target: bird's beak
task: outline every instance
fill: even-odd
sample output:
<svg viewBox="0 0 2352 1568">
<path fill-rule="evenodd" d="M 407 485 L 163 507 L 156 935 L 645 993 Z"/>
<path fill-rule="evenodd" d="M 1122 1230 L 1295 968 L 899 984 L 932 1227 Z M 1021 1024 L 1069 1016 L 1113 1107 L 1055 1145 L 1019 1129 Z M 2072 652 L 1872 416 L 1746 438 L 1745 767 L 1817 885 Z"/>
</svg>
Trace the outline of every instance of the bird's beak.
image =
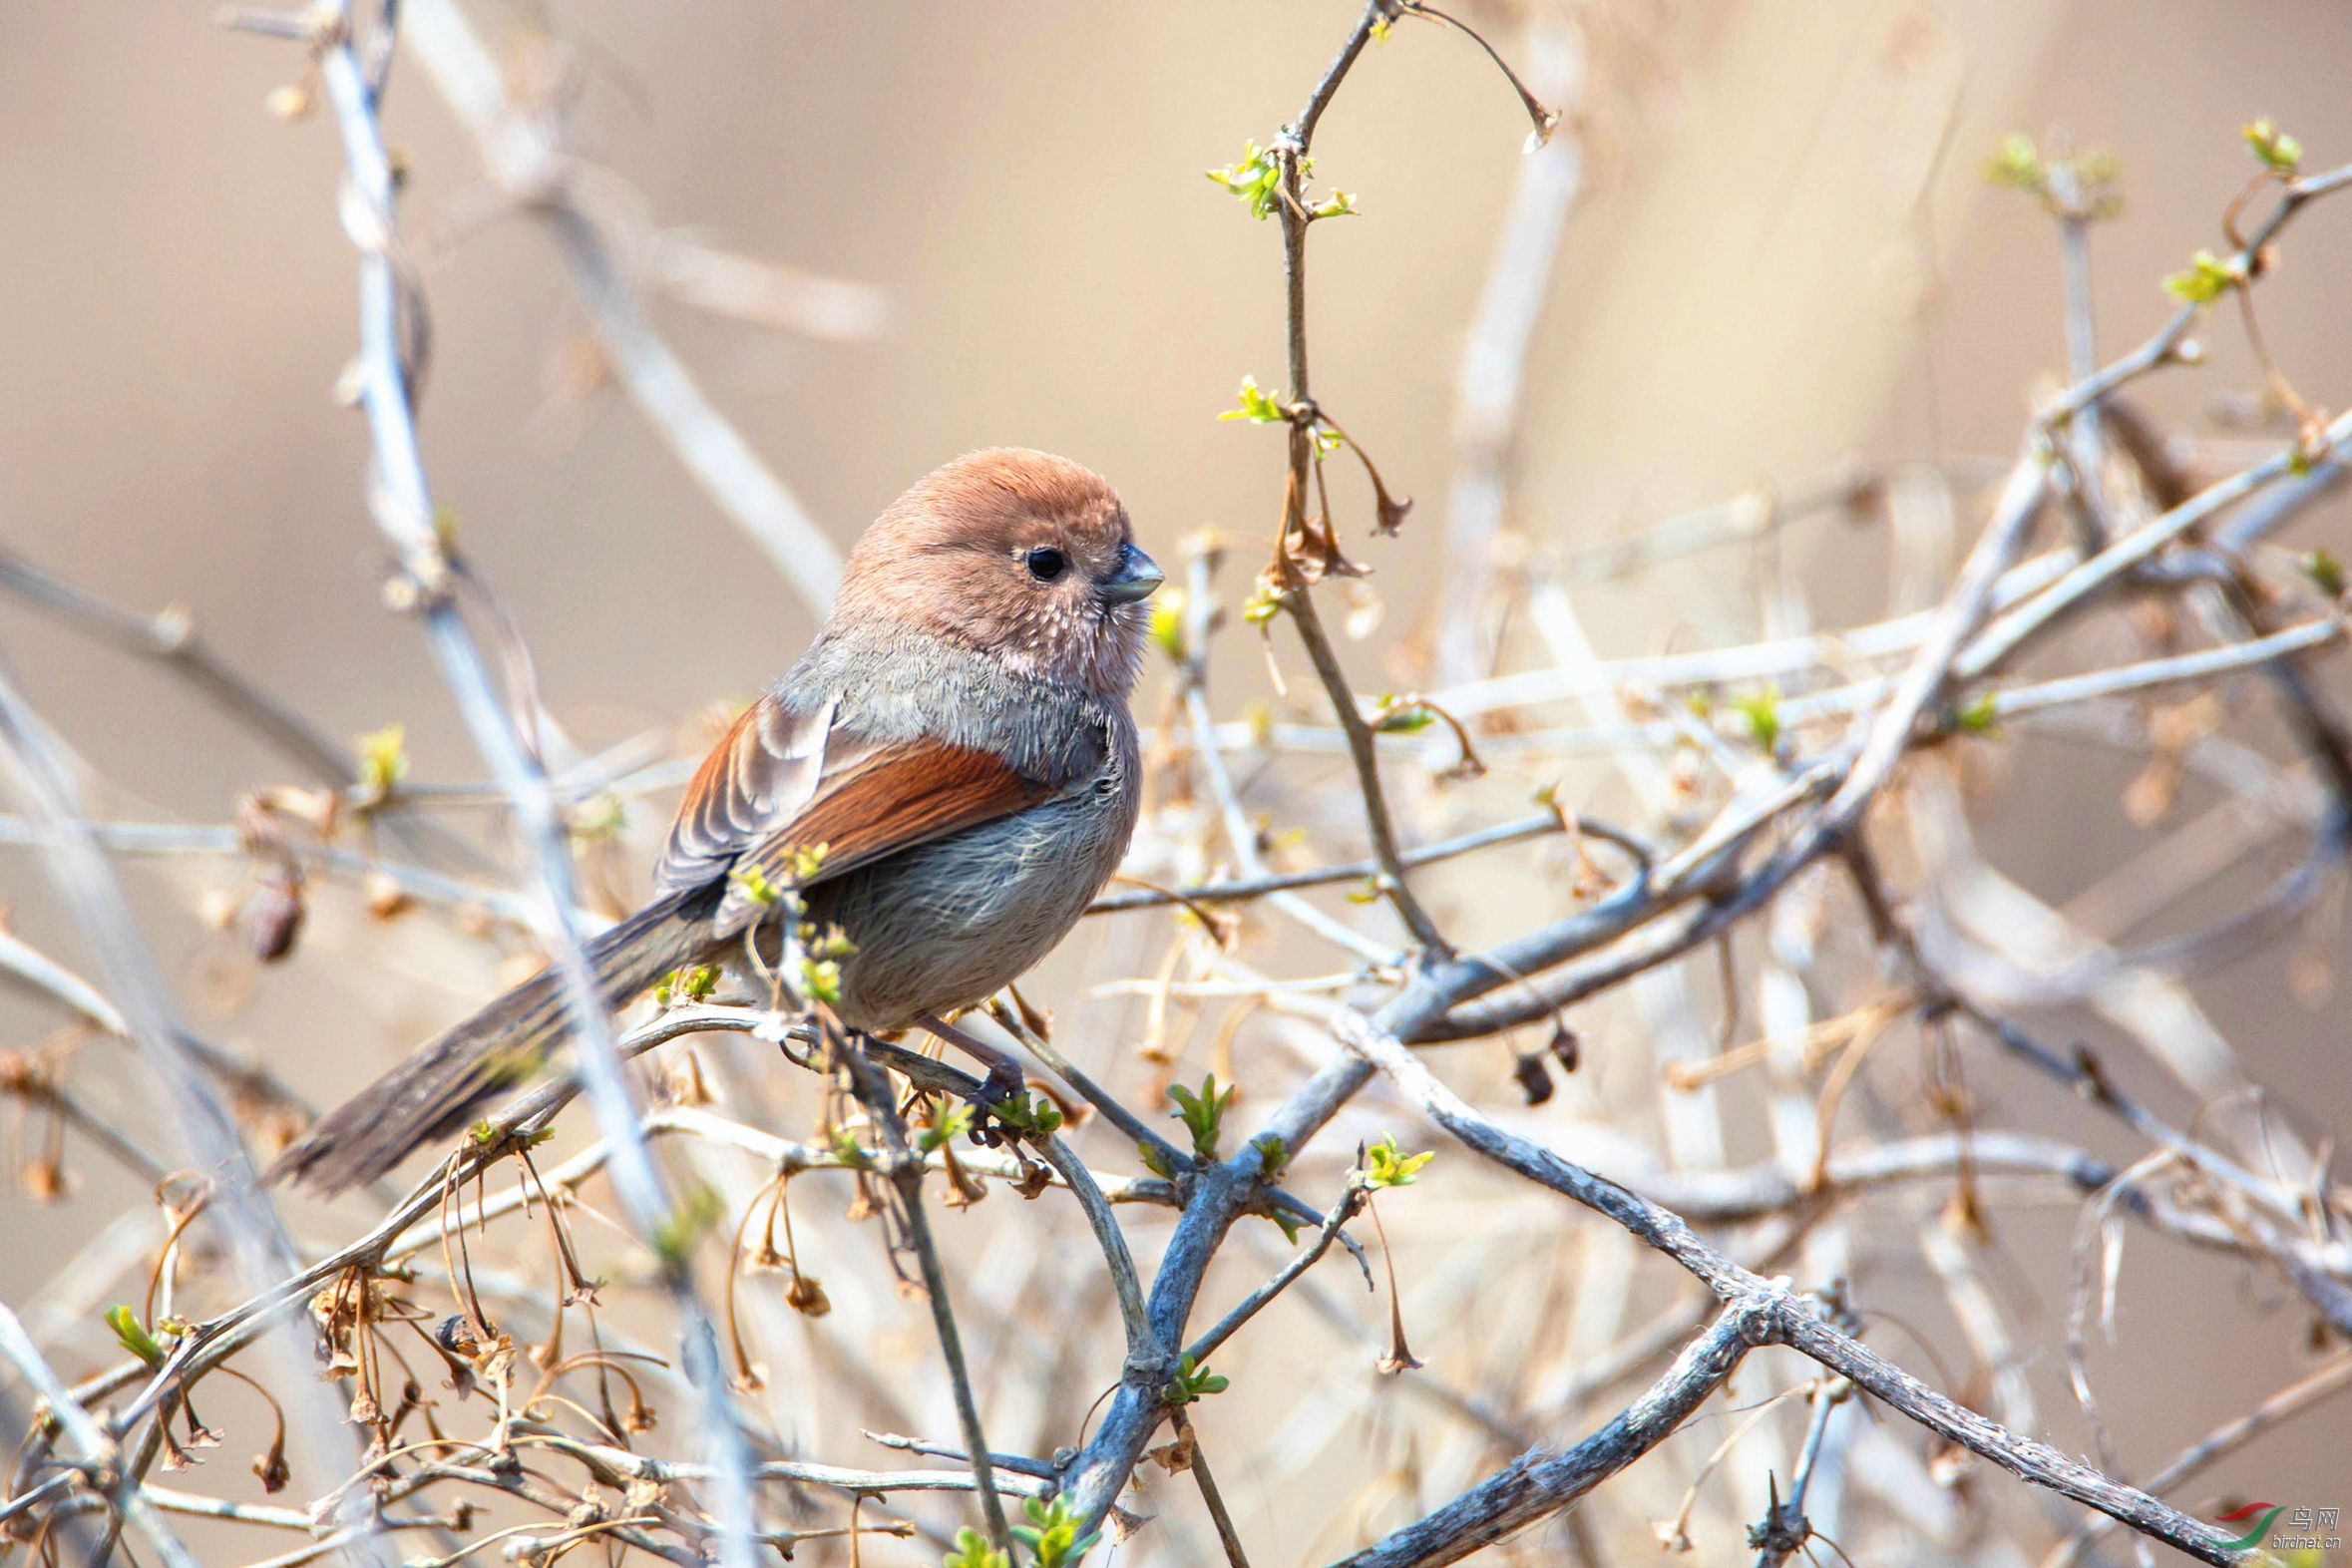
<svg viewBox="0 0 2352 1568">
<path fill-rule="evenodd" d="M 1106 601 L 1123 604 L 1146 598 L 1160 587 L 1164 580 L 1164 573 L 1149 557 L 1131 545 L 1122 545 L 1118 568 L 1112 576 L 1096 583 L 1097 593 Z"/>
</svg>

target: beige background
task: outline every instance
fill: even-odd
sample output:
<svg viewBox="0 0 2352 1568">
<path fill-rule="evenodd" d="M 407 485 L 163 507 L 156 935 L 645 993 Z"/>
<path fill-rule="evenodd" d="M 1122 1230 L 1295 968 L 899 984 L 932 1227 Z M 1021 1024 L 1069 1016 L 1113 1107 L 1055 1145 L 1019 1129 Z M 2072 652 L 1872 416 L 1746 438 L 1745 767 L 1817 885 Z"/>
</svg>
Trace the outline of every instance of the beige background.
<svg viewBox="0 0 2352 1568">
<path fill-rule="evenodd" d="M 2248 165 L 2236 127 L 2269 113 L 2327 164 L 2352 155 L 2351 13 L 2323 0 L 1909 4 L 1763 0 L 1596 12 L 1596 153 L 1532 368 L 1518 518 L 1542 546 L 1583 544 L 1764 481 L 1797 490 L 1847 458 L 2000 457 L 2064 357 L 2055 234 L 2028 201 L 1984 189 L 1975 172 L 2001 130 L 2062 128 L 2123 158 L 2129 209 L 2096 236 L 2102 347 L 2137 341 L 2170 309 L 2155 280 L 2203 243 Z M 654 224 L 697 226 L 722 246 L 879 284 L 891 306 L 879 341 L 820 345 L 664 308 L 661 319 L 730 416 L 843 543 L 911 477 L 963 449 L 1009 442 L 1063 450 L 1110 475 L 1163 559 L 1195 528 L 1266 532 L 1279 494 L 1280 441 L 1212 421 L 1244 371 L 1280 383 L 1278 239 L 1200 178 L 1292 114 L 1352 15 L 1342 4 L 563 4 L 546 18 L 586 51 L 581 146 L 634 184 Z M 328 397 L 353 341 L 353 257 L 333 218 L 339 152 L 325 123 L 278 124 L 262 102 L 297 69 L 286 47 L 217 31 L 203 6 L 17 4 L 0 28 L 0 537 L 120 603 L 185 603 L 217 646 L 339 736 L 405 721 L 421 780 L 471 780 L 477 767 L 414 627 L 380 609 L 381 552 L 361 507 L 362 427 Z M 424 449 L 439 496 L 533 642 L 549 701 L 587 745 L 673 726 L 774 676 L 814 623 L 617 397 L 551 394 L 580 325 L 544 235 L 518 218 L 439 242 L 479 175 L 475 151 L 404 62 L 387 122 L 415 173 L 405 210 L 434 308 Z M 1421 506 L 1403 540 L 1371 548 L 1389 619 L 1353 657 L 1367 690 L 1404 678 L 1383 662 L 1437 577 L 1454 365 L 1525 129 L 1516 104 L 1465 39 L 1411 26 L 1366 59 L 1318 141 L 1319 178 L 1357 193 L 1366 216 L 1316 231 L 1312 314 L 1319 395 Z M 2099 1355 L 2106 1403 L 2137 1473 L 2285 1379 L 2300 1362 L 2301 1316 L 2239 1272 L 2148 1242 L 2127 1269 L 2121 1345 Z M 366 987 L 328 958 L 246 979 L 187 913 L 192 882 L 143 876 L 155 940 L 199 1026 L 266 1052 L 323 1097 L 389 1059 L 481 985 L 479 961 Z M 136 814 L 222 821 L 236 792 L 280 769 L 156 673 L 0 603 L 0 648 L 35 700 Z M 2308 1136 L 2352 1114 L 2338 1026 L 2286 1000 L 2281 958 L 2215 976 L 2200 994 Z M 2124 771 L 2102 759 L 2016 788 L 1990 817 L 1994 857 L 2042 893 L 2063 896 L 2137 841 L 2111 807 Z M 2352 206 L 2328 204 L 2296 227 L 2263 319 L 2291 374 L 2320 401 L 2343 400 Z M 1732 558 L 1648 588 L 1583 601 L 1603 650 L 1627 653 L 1755 635 L 1756 591 Z M 2352 1416 L 2340 1410 L 2234 1458 L 2211 1487 L 2352 1507 Z M 126 1188 L 87 1158 L 82 1199 L 51 1210 L 0 1198 L 0 1297 L 33 1291 Z M 1824 523 L 1799 546 L 1822 618 L 1874 613 L 1885 569 L 1877 542 Z M 2059 1339 L 2071 1211 L 2053 1210 L 2003 1236 Z M 2252 382 L 2233 328 L 2215 324 L 2213 367 L 2154 390 L 2153 407 L 2193 423 L 2211 395 Z M 1990 1066 L 1979 1086 L 2003 1116 L 2116 1146 L 2047 1089 Z M 19 927 L 81 963 L 31 860 L 5 854 L 0 889 Z M 2054 1366 L 2036 1370 L 2060 1445 L 2086 1445 Z M 0 1045 L 32 1041 L 53 1015 L 0 995 Z M 1230 705 L 1265 694 L 1254 654 L 1227 671 Z M 2340 506 L 2297 537 L 2344 539 Z M 494 36 L 531 16 L 480 7 Z"/>
</svg>

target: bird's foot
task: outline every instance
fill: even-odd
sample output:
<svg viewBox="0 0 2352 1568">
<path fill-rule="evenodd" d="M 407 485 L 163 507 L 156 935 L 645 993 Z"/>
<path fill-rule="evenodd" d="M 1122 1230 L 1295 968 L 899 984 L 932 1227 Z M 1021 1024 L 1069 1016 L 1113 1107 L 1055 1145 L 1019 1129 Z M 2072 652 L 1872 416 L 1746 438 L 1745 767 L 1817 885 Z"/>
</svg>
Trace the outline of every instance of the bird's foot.
<svg viewBox="0 0 2352 1568">
<path fill-rule="evenodd" d="M 1016 1142 L 1029 1129 L 1026 1112 L 1028 1101 L 1025 1076 L 1016 1060 L 1006 1055 L 988 1063 L 988 1071 L 967 1102 L 974 1116 L 970 1136 L 974 1144 L 993 1148 Z"/>
<path fill-rule="evenodd" d="M 929 1014 L 918 1021 L 925 1030 L 984 1064 L 987 1073 L 968 1101 L 973 1113 L 972 1141 L 990 1148 L 1017 1141 L 1026 1128 L 1018 1113 L 1026 1107 L 1026 1077 L 1018 1058 L 978 1039 L 964 1029 Z M 1015 1115 L 1006 1115 L 1007 1106 L 1014 1108 Z"/>
</svg>

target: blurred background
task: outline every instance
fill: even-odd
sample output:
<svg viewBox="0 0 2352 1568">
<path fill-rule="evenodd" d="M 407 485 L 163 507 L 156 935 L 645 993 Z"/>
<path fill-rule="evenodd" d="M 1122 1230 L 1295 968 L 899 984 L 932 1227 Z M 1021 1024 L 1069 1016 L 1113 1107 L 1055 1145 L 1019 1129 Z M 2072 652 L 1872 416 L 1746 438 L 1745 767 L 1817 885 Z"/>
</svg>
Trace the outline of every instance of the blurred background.
<svg viewBox="0 0 2352 1568">
<path fill-rule="evenodd" d="M 2352 156 L 2352 14 L 2331 0 L 1485 4 L 1465 11 L 1547 99 L 1571 104 L 1577 185 L 1525 367 L 1502 540 L 1466 562 L 1446 542 L 1462 501 L 1461 365 L 1526 161 L 1517 99 L 1469 40 L 1427 23 L 1372 48 L 1321 127 L 1316 181 L 1355 194 L 1362 216 L 1317 226 L 1309 321 L 1321 402 L 1418 505 L 1399 539 L 1367 539 L 1370 503 L 1343 499 L 1351 552 L 1375 569 L 1345 652 L 1360 690 L 1433 688 L 1449 595 L 1737 497 L 1788 501 L 1932 467 L 1954 477 L 1959 549 L 2037 400 L 2069 364 L 2057 224 L 1985 162 L 2005 132 L 2120 160 L 2124 209 L 2091 233 L 2098 354 L 2113 357 L 2174 308 L 2157 284 L 2203 244 L 2251 169 L 2238 128 L 2258 115 L 2291 129 L 2324 166 Z M 1083 460 L 1119 487 L 1141 538 L 1166 563 L 1199 531 L 1264 539 L 1281 499 L 1282 440 L 1215 418 L 1244 374 L 1283 383 L 1279 234 L 1201 177 L 1291 117 L 1356 15 L 1340 0 L 1182 4 L 468 4 L 512 90 L 558 118 L 657 324 L 715 402 L 841 548 L 909 481 L 970 448 L 1036 445 Z M 341 150 L 320 113 L 287 118 L 298 50 L 221 30 L 199 5 L 15 6 L 0 25 L 0 538 L 12 550 L 125 606 L 184 605 L 202 635 L 338 740 L 404 724 L 414 781 L 459 786 L 482 776 L 417 628 L 382 602 L 386 556 L 364 510 L 365 431 L 333 391 L 355 343 L 353 252 L 335 220 Z M 698 753 L 718 704 L 740 702 L 799 653 L 817 617 L 611 385 L 547 228 L 507 206 L 474 141 L 412 60 L 396 64 L 385 112 L 407 174 L 407 258 L 431 301 L 423 446 L 438 500 L 537 659 L 547 706 L 586 752 L 639 738 Z M 150 932 L 190 1022 L 330 1101 L 488 992 L 499 945 L 386 939 L 348 893 L 321 896 L 292 962 L 259 971 L 200 909 L 238 884 L 233 863 L 143 863 L 132 872 Z M 2094 1354 L 2125 1474 L 2141 1474 L 2309 1365 L 2308 1318 L 2272 1283 L 2162 1240 L 2135 1240 L 2113 1345 Z M 217 824 L 286 767 L 150 663 L 0 600 L 8 667 L 87 767 L 101 815 Z M 1576 590 L 1583 626 L 1607 657 L 1726 645 L 1912 608 L 1888 531 L 1865 507 Z M 1438 1420 L 1349 1360 L 1348 1418 L 1298 1474 L 1227 1476 L 1267 1562 L 1308 1561 L 1397 1524 L 1491 1465 L 1422 1471 L 1415 1422 Z M 2063 906 L 2160 830 L 2116 808 L 2137 761 L 2051 739 L 2022 743 L 1971 796 L 1987 861 Z M 2333 918 L 2198 979 L 2194 996 L 2303 1136 L 2352 1121 L 2329 970 L 2345 956 Z M 2264 329 L 2288 374 L 2323 404 L 2352 358 L 2352 205 L 2321 204 L 2294 229 L 2262 303 Z M 1542 1111 L 1517 1111 L 1502 1051 L 1448 1057 L 1484 1101 L 1541 1129 L 1583 1115 L 1658 1145 L 1678 1112 L 1661 1108 L 1640 1007 L 1586 1019 L 1583 1086 Z M 1067 1034 L 1109 1060 L 1139 1025 L 1133 998 L 1092 987 L 1157 962 L 1164 917 L 1098 923 L 1033 987 Z M 2352 1410 L 2323 1410 L 2233 1456 L 2186 1494 L 2352 1505 Z M 90 1157 L 61 1203 L 0 1198 L 0 1299 L 39 1293 L 140 1185 Z M 2206 366 L 2148 387 L 2144 405 L 2180 434 L 2245 457 L 2276 449 L 2249 400 L 2261 381 L 2232 318 L 2216 316 Z M 2064 1335 L 2075 1209 L 2045 1204 L 2004 1217 L 1988 1272 L 2038 1347 Z M 1971 1384 L 1970 1356 L 1916 1254 L 1854 1256 L 1895 1358 L 1948 1386 Z M 1450 1152 L 1409 1199 L 1440 1227 L 1476 1204 L 1516 1205 L 1513 1246 L 1556 1231 L 1564 1282 L 1619 1255 Z M 1477 1384 L 1502 1373 L 1477 1327 L 1478 1258 L 1398 1262 L 1429 1282 L 1414 1348 Z M 1443 917 L 1471 945 L 1522 930 L 1548 906 L 1514 868 L 1431 879 Z M 1985 1059 L 1980 1117 L 2134 1153 L 2040 1082 Z M 1726 1417 L 1678 1440 L 1673 1478 L 1588 1509 L 1610 1561 L 1651 1550 L 1644 1519 L 1666 1515 Z M 9 921 L 58 957 L 88 968 L 35 857 L 0 848 Z M 1281 1426 L 1308 1382 L 1238 1376 L 1200 1418 L 1204 1444 Z M 1219 713 L 1312 710 L 1314 692 L 1272 685 L 1254 637 L 1228 636 L 1216 671 Z M 1397 785 L 1430 829 L 1524 811 L 1510 767 L 1476 794 Z M 635 802 L 619 850 L 596 863 L 624 903 L 640 890 L 669 802 Z M 2027 1358 L 2046 1437 L 2071 1453 L 2091 1443 L 2054 1353 Z M 1638 809 L 1639 771 L 1587 755 L 1567 767 L 1576 803 L 1604 815 Z M 1263 1369 L 1334 1342 L 1307 1311 L 1269 1316 Z M 32 1044 L 58 1023 L 54 1008 L 0 990 L 0 1042 Z M 1207 1542 L 1190 1492 L 1159 1489 L 1174 1521 L 1138 1562 Z M 2183 1120 L 2195 1102 L 2124 1047 L 2116 1070 Z M 106 1364 L 103 1328 L 52 1327 L 69 1375 Z M 1927 1534 L 1873 1536 L 1860 1561 L 1942 1560 Z M 2091 1008 L 2037 1020 L 2057 1039 L 2116 1037 Z M 1975 1502 L 2041 1516 L 2007 1479 L 1968 1481 Z M 1722 1110 L 1736 1156 L 1770 1145 L 1739 1102 Z M 751 277 L 748 310 L 702 309 L 687 295 Z M 1726 1518 L 1761 1516 L 1763 1463 L 1732 1487 Z M 1244 1091 L 1267 1104 L 1296 1079 L 1281 1051 Z M 1502 668 L 1542 661 L 1523 626 L 1499 628 Z M 2344 549 L 2341 502 L 2292 537 Z M 815 1339 L 770 1351 L 776 1370 L 826 1367 Z M 1736 1528 L 1695 1533 L 1704 1561 L 1741 1557 Z M 1074 1409 L 1005 1438 L 1049 1450 Z M 1345 802 L 1312 820 L 1347 855 Z M 1211 1029 L 1168 1070 L 1197 1079 Z"/>
</svg>

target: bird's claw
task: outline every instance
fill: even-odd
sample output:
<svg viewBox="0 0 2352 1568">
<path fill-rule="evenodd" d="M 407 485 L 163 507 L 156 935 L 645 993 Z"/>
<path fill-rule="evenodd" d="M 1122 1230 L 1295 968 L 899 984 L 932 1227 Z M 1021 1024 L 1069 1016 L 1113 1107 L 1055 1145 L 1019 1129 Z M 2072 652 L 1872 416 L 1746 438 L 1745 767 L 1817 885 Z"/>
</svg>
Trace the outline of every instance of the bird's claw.
<svg viewBox="0 0 2352 1568">
<path fill-rule="evenodd" d="M 1018 1064 L 1010 1058 L 1001 1058 L 991 1063 L 985 1077 L 968 1101 L 975 1115 L 970 1137 L 975 1144 L 989 1148 L 999 1147 L 1008 1141 L 1017 1141 L 1019 1129 L 1001 1115 L 1001 1107 L 1025 1095 L 1025 1078 Z"/>
</svg>

